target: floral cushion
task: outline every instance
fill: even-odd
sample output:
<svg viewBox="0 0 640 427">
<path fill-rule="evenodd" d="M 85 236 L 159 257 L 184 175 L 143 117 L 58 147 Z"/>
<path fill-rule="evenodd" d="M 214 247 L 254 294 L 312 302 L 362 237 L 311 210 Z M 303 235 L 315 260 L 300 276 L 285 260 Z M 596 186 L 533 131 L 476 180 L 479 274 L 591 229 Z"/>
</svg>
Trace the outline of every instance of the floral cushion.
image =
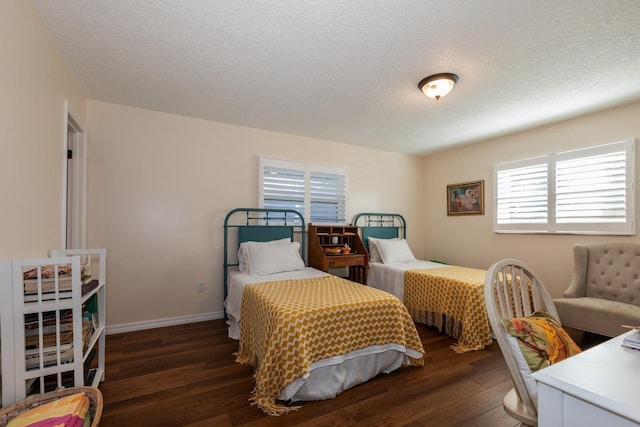
<svg viewBox="0 0 640 427">
<path fill-rule="evenodd" d="M 509 334 L 517 339 L 522 354 L 529 368 L 533 372 L 581 352 L 581 350 L 556 320 L 549 314 L 545 312 L 537 312 L 528 317 L 522 318 L 502 319 Z"/>
</svg>

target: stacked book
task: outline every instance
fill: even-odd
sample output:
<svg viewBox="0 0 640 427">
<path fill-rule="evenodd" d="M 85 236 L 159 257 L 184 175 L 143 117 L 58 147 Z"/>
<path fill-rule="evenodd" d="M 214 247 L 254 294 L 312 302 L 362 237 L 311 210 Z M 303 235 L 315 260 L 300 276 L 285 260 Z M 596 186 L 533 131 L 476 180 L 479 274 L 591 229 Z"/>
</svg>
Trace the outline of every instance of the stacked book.
<svg viewBox="0 0 640 427">
<path fill-rule="evenodd" d="M 97 313 L 84 312 L 82 316 L 83 336 L 83 351 L 86 351 L 90 343 L 94 333 L 97 327 L 98 318 L 97 317 Z"/>
<path fill-rule="evenodd" d="M 49 311 L 41 313 L 30 313 L 25 315 L 26 369 L 38 369 L 40 365 L 40 345 L 42 345 L 43 366 L 46 367 L 58 364 L 58 352 L 60 355 L 60 363 L 65 363 L 70 362 L 73 358 L 73 348 L 72 344 L 73 334 L 73 314 L 71 308 L 58 311 Z"/>
<path fill-rule="evenodd" d="M 640 329 L 636 328 L 633 331 L 624 336 L 622 344 L 622 346 L 638 350 L 640 350 Z"/>
<path fill-rule="evenodd" d="M 42 352 L 43 360 L 43 368 L 61 363 L 67 363 L 73 360 L 73 344 L 63 344 L 58 347 L 56 346 L 45 347 Z M 27 370 L 36 369 L 40 367 L 40 352 L 39 348 L 34 348 L 32 349 L 27 349 L 26 352 L 25 361 Z"/>
<path fill-rule="evenodd" d="M 53 299 L 56 291 L 60 292 L 62 297 L 71 297 L 72 280 L 71 269 L 71 265 L 45 265 L 39 269 L 35 268 L 26 269 L 23 273 L 23 279 L 25 299 L 26 302 L 38 301 L 37 295 L 40 293 L 43 300 Z M 83 288 L 83 294 L 91 288 L 97 287 L 97 281 L 91 280 L 90 266 L 87 264 L 81 264 L 81 281 Z"/>
</svg>

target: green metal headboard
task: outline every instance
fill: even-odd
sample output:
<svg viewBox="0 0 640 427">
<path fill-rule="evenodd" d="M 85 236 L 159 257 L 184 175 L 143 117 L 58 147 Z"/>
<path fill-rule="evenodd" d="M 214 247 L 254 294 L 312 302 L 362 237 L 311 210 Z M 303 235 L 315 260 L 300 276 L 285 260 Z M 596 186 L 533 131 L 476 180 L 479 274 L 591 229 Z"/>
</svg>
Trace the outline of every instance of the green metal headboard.
<svg viewBox="0 0 640 427">
<path fill-rule="evenodd" d="M 385 239 L 398 238 L 406 238 L 406 221 L 402 215 L 394 213 L 359 213 L 354 218 L 353 225 L 358 227 L 360 231 L 362 240 L 367 250 L 369 250 L 368 245 L 368 237 Z"/>
<path fill-rule="evenodd" d="M 239 266 L 238 261 L 231 261 L 229 255 L 230 250 L 237 254 L 240 244 L 247 241 L 257 241 L 261 242 L 275 240 L 283 238 L 289 238 L 293 241 L 296 232 L 300 234 L 301 256 L 305 260 L 306 242 L 305 222 L 303 217 L 297 210 L 283 209 L 237 208 L 232 210 L 226 215 L 224 223 L 224 259 L 223 266 L 224 274 L 223 283 L 225 300 L 227 296 L 227 284 L 229 269 Z M 236 229 L 237 244 L 230 248 L 230 233 Z"/>
</svg>

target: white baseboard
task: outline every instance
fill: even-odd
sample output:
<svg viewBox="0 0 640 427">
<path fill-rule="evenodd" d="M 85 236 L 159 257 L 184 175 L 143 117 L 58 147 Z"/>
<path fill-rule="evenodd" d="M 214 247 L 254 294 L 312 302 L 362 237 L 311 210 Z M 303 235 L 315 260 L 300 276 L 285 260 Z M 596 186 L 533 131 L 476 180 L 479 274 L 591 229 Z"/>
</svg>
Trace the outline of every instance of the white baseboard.
<svg viewBox="0 0 640 427">
<path fill-rule="evenodd" d="M 224 312 L 214 312 L 212 313 L 207 313 L 169 318 L 123 324 L 115 325 L 107 325 L 106 330 L 107 335 L 157 328 L 169 326 L 213 320 L 222 319 L 224 318 Z"/>
</svg>

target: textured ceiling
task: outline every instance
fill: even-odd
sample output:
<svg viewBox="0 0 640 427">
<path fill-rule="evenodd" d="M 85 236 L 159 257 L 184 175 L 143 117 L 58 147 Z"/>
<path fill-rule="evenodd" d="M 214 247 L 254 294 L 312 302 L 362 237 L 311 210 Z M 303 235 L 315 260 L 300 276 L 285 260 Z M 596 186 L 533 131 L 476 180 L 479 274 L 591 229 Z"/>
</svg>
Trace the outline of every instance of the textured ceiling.
<svg viewBox="0 0 640 427">
<path fill-rule="evenodd" d="M 640 1 L 636 0 L 422 0 L 276 1 L 254 0 L 229 1 L 205 0 L 33 0 L 87 98 L 233 124 L 411 154 L 426 154 L 626 103 L 640 100 Z M 425 97 L 416 86 L 424 76 L 442 72 L 454 72 L 461 78 L 451 94 L 437 102 Z"/>
</svg>

